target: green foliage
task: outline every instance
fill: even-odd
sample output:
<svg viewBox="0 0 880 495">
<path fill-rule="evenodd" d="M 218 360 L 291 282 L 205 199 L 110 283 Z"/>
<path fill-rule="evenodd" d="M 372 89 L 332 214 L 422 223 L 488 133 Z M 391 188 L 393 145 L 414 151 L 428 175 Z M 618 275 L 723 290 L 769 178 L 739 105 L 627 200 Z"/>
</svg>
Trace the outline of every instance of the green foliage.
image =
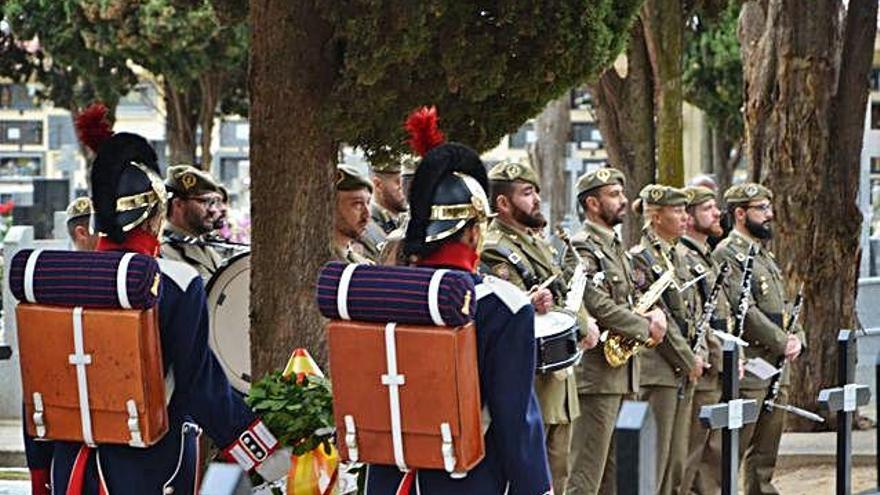
<svg viewBox="0 0 880 495">
<path fill-rule="evenodd" d="M 173 0 L 67 0 L 61 3 L 79 4 L 89 25 L 80 33 L 87 46 L 102 54 L 117 54 L 131 59 L 155 74 L 165 76 L 173 86 L 184 86 L 195 81 L 202 72 L 213 70 L 225 71 L 245 65 L 248 47 L 247 30 L 245 23 L 221 24 L 217 18 L 210 2 L 206 0 L 195 2 L 189 7 L 178 7 Z"/>
<path fill-rule="evenodd" d="M 381 159 L 405 151 L 402 121 L 411 110 L 422 105 L 437 105 L 447 137 L 483 151 L 496 145 L 500 138 L 518 128 L 524 121 L 540 112 L 547 102 L 596 75 L 613 62 L 628 40 L 628 32 L 642 0 L 551 0 L 539 2 L 528 0 L 506 0 L 495 2 L 354 0 L 346 2 L 316 2 L 325 19 L 335 28 L 335 51 L 340 66 L 327 111 L 327 130 L 340 140 L 363 147 L 368 154 Z"/>
<path fill-rule="evenodd" d="M 94 95 L 113 104 L 137 82 L 125 61 L 130 60 L 166 80 L 171 86 L 184 93 L 199 91 L 199 77 L 205 74 L 221 74 L 240 86 L 224 85 L 224 94 L 232 99 L 223 106 L 247 113 L 245 85 L 249 39 L 247 25 L 243 21 L 226 24 L 220 23 L 209 0 L 194 0 L 183 6 L 173 0 L 5 0 L 4 10 L 18 39 L 29 39 L 38 35 L 45 52 L 55 66 L 77 74 L 79 81 L 87 81 L 95 86 Z M 53 82 L 41 76 L 41 82 Z M 57 104 L 61 95 L 52 98 Z"/>
<path fill-rule="evenodd" d="M 740 8 L 739 1 L 730 0 L 725 9 L 715 16 L 699 13 L 692 18 L 692 22 L 685 34 L 686 49 L 683 82 L 686 100 L 704 111 L 708 118 L 711 126 L 717 129 L 730 141 L 735 141 L 743 135 L 743 122 L 741 110 L 743 103 L 743 74 L 739 43 L 737 37 L 737 20 Z"/>
<path fill-rule="evenodd" d="M 39 81 L 43 87 L 37 96 L 53 101 L 57 106 L 70 109 L 81 107 L 95 100 L 102 100 L 112 109 L 121 95 L 125 94 L 137 81 L 131 70 L 127 67 L 125 57 L 115 54 L 100 53 L 88 47 L 80 34 L 88 23 L 77 3 L 57 0 L 6 0 L 0 3 L 0 11 L 10 24 L 11 30 L 0 43 L 0 74 L 18 82 Z M 39 39 L 39 50 L 27 50 L 22 48 L 22 42 L 34 40 Z"/>
<path fill-rule="evenodd" d="M 326 378 L 307 375 L 300 385 L 293 379 L 284 378 L 280 372 L 276 371 L 267 375 L 252 385 L 247 398 L 248 403 L 284 446 L 291 447 L 293 455 L 300 455 L 310 451 L 322 444 L 328 452 L 333 433 L 334 421 L 332 409 L 332 395 L 330 381 Z"/>
</svg>

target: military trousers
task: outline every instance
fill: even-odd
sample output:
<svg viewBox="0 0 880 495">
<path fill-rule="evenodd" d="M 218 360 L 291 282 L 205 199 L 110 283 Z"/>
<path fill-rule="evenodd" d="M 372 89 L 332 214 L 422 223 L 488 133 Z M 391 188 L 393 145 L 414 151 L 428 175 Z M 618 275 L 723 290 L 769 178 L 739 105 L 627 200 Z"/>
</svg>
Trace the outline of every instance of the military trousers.
<svg viewBox="0 0 880 495">
<path fill-rule="evenodd" d="M 713 495 L 720 492 L 721 484 L 720 476 L 721 448 L 721 439 L 720 430 L 712 430 L 705 427 L 700 423 L 699 418 L 700 409 L 705 405 L 713 405 L 719 403 L 721 396 L 721 391 L 717 376 L 713 376 L 717 385 L 714 389 L 696 390 L 693 397 L 688 451 L 683 478 L 681 493 L 685 494 L 706 495 Z"/>
<path fill-rule="evenodd" d="M 679 491 L 682 481 L 687 453 L 688 438 L 691 416 L 691 406 L 694 388 L 692 384 L 683 387 L 657 386 L 641 386 L 640 399 L 649 403 L 656 422 L 657 430 L 657 467 L 658 495 L 670 495 Z"/>
<path fill-rule="evenodd" d="M 573 426 L 569 423 L 563 424 L 545 424 L 545 436 L 548 461 L 551 474 L 554 493 L 560 495 L 564 495 L 569 476 L 569 454 L 571 449 Z"/>
<path fill-rule="evenodd" d="M 567 486 L 566 495 L 616 495 L 616 467 L 613 439 L 614 429 L 620 408 L 624 400 L 631 398 L 630 394 L 579 394 L 581 415 L 575 420 L 572 443 L 570 476 Z"/>
<path fill-rule="evenodd" d="M 740 455 L 742 468 L 744 493 L 748 495 L 775 494 L 779 493 L 772 484 L 772 479 L 776 464 L 781 435 L 784 428 L 785 412 L 775 409 L 768 411 L 762 406 L 768 392 L 767 388 L 741 390 L 741 398 L 746 399 L 755 399 L 759 406 L 759 416 L 756 423 L 745 425 L 740 435 Z M 778 402 L 784 404 L 788 402 L 788 386 L 782 386 L 779 393 Z"/>
</svg>

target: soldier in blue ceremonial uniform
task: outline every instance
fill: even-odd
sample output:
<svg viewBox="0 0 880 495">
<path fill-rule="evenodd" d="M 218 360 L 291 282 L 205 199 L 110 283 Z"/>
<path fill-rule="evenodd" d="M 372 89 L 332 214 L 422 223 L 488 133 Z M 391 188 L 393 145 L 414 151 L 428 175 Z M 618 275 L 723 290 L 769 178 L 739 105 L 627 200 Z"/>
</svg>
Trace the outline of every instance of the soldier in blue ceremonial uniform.
<svg viewBox="0 0 880 495">
<path fill-rule="evenodd" d="M 411 213 L 403 248 L 407 259 L 420 266 L 453 268 L 473 273 L 477 292 L 476 327 L 481 400 L 491 419 L 485 423 L 485 458 L 463 477 L 454 477 L 441 470 L 420 470 L 403 473 L 396 466 L 370 465 L 367 474 L 367 492 L 371 495 L 421 494 L 538 495 L 552 493 L 540 411 L 533 388 L 535 368 L 534 311 L 527 296 L 512 284 L 490 276 L 482 277 L 476 274 L 479 246 L 490 210 L 485 191 L 488 182 L 485 168 L 475 152 L 461 144 L 436 144 L 421 151 L 423 157 L 413 180 L 410 196 Z M 422 108 L 421 116 L 430 111 Z"/>
<path fill-rule="evenodd" d="M 159 259 L 161 273 L 158 308 L 161 345 L 166 377 L 168 400 L 169 431 L 159 442 L 147 448 L 100 444 L 95 447 L 73 442 L 55 441 L 51 456 L 35 448 L 32 442 L 27 443 L 28 465 L 42 484 L 36 482 L 34 493 L 108 494 L 193 494 L 198 490 L 198 437 L 202 430 L 222 447 L 226 458 L 237 461 L 246 471 L 254 470 L 268 480 L 280 479 L 289 469 L 290 457 L 263 423 L 233 391 L 208 344 L 208 318 L 202 281 L 195 269 L 179 262 Z M 156 154 L 144 138 L 135 134 L 118 133 L 99 144 L 91 175 L 96 230 L 101 234 L 97 250 L 119 250 L 157 256 L 166 200 L 165 189 L 159 176 Z M 94 389 L 93 394 L 99 396 L 102 391 Z"/>
</svg>

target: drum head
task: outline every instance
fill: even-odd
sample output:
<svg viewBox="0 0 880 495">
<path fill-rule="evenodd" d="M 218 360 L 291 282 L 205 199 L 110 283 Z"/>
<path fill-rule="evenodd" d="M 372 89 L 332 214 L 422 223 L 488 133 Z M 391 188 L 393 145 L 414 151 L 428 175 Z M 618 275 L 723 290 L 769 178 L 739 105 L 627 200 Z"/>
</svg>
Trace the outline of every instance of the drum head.
<svg viewBox="0 0 880 495">
<path fill-rule="evenodd" d="M 251 369 L 250 346 L 249 296 L 250 282 L 250 253 L 242 253 L 231 258 L 213 275 L 207 286 L 207 303 L 209 315 L 209 344 L 225 372 L 233 388 L 245 394 L 249 391 Z"/>
<path fill-rule="evenodd" d="M 550 311 L 545 314 L 539 314 L 535 316 L 535 337 L 540 338 L 549 336 L 564 332 L 570 329 L 576 325 L 576 319 L 568 313 L 557 311 Z"/>
</svg>

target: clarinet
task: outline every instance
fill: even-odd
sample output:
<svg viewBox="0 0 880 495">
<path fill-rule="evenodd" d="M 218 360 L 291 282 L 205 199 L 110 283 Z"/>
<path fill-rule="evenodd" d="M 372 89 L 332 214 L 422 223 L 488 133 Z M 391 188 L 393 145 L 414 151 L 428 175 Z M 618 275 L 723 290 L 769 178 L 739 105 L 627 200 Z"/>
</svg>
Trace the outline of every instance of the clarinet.
<svg viewBox="0 0 880 495">
<path fill-rule="evenodd" d="M 740 291 L 740 295 L 737 306 L 736 322 L 734 330 L 734 335 L 741 338 L 744 330 L 746 314 L 749 308 L 750 302 L 751 285 L 753 273 L 753 267 L 754 259 L 757 253 L 757 248 L 755 244 L 751 244 L 748 253 L 747 257 L 744 262 L 743 276 Z"/>
<path fill-rule="evenodd" d="M 722 289 L 723 283 L 730 271 L 730 267 L 729 263 L 725 261 L 721 266 L 717 277 L 707 300 L 704 302 L 702 314 L 696 325 L 697 329 L 696 340 L 692 350 L 696 353 L 702 350 L 705 342 L 704 338 L 710 327 L 711 318 L 714 314 L 717 306 L 719 296 Z"/>
<path fill-rule="evenodd" d="M 780 390 L 782 377 L 788 362 L 784 354 L 777 362 L 778 373 L 771 378 L 771 382 L 768 389 L 768 394 L 764 405 L 767 410 L 771 410 L 778 397 Z M 803 304 L 803 283 L 802 283 L 794 301 L 789 318 L 786 324 L 785 332 L 787 336 L 792 335 L 796 322 L 799 316 L 800 311 Z"/>
<path fill-rule="evenodd" d="M 692 349 L 695 354 L 700 352 L 704 347 L 705 337 L 710 327 L 711 318 L 714 314 L 717 307 L 718 299 L 722 289 L 724 281 L 730 270 L 730 266 L 728 262 L 724 262 L 721 266 L 719 272 L 708 297 L 704 302 L 702 314 L 696 324 L 697 331 L 695 337 L 695 341 Z M 683 399 L 683 394 L 689 378 L 685 375 L 679 387 L 679 397 Z"/>
</svg>

